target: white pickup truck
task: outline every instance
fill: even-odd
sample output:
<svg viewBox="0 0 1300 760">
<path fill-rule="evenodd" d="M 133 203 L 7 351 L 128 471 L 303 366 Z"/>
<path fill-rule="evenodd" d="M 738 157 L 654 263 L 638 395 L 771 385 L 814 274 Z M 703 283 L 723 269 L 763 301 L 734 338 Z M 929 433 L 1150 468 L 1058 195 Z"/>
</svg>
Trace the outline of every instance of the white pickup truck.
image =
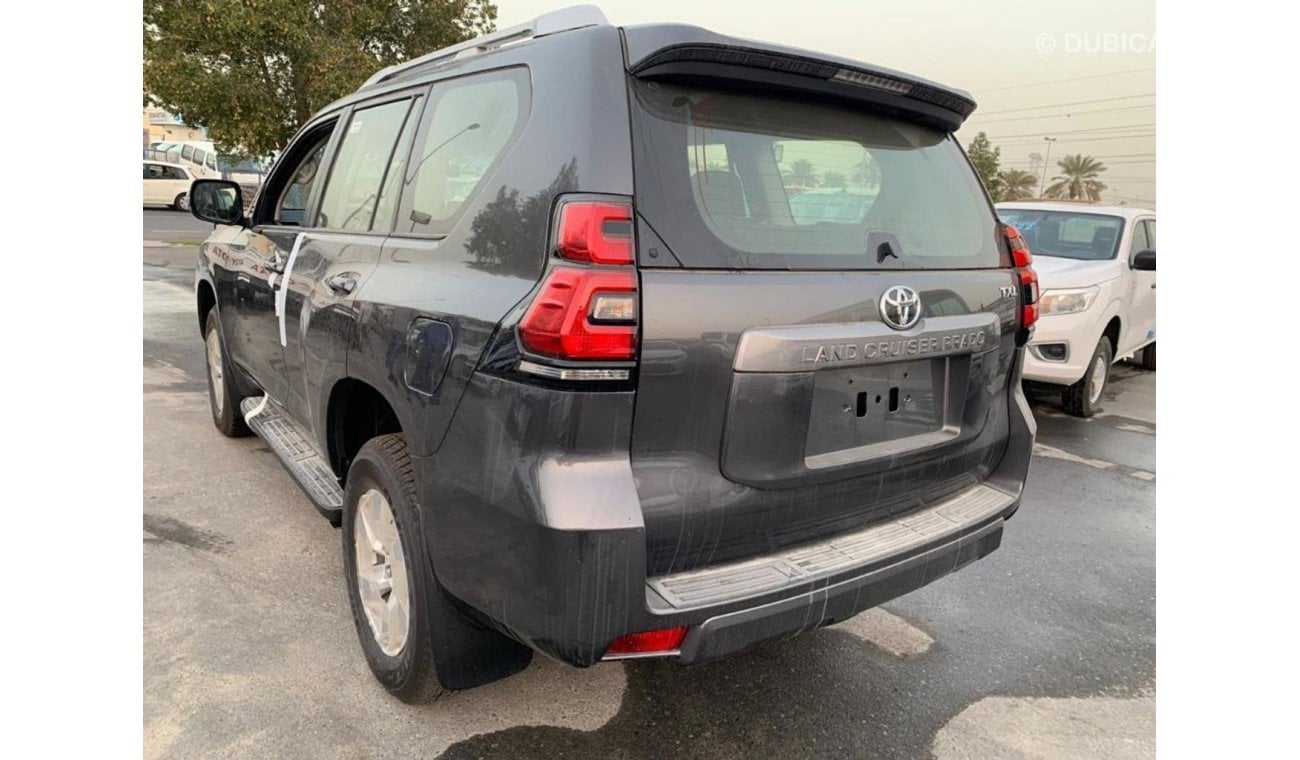
<svg viewBox="0 0 1300 760">
<path fill-rule="evenodd" d="M 1156 281 L 1155 270 L 1156 212 L 1127 206 L 1106 206 L 1073 202 L 1018 201 L 996 204 L 1001 220 L 1018 228 L 1026 239 L 1040 283 L 1040 317 L 1029 345 L 1022 376 L 1027 380 L 1061 386 L 1064 409 L 1073 416 L 1090 417 L 1098 411 L 1113 361 L 1134 355 L 1145 369 L 1156 369 Z"/>
</svg>

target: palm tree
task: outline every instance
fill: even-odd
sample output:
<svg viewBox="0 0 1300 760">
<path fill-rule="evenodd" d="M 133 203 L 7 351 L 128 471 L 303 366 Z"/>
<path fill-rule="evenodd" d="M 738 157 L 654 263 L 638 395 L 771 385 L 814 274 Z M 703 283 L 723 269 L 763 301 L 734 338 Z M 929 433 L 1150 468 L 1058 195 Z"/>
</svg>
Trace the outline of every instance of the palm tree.
<svg viewBox="0 0 1300 760">
<path fill-rule="evenodd" d="M 819 182 L 814 166 L 808 159 L 801 158 L 791 162 L 787 182 L 791 186 L 806 188 L 814 188 L 818 186 Z"/>
<path fill-rule="evenodd" d="M 1001 200 L 1014 201 L 1033 197 L 1035 186 L 1038 182 L 1038 178 L 1033 172 L 1017 169 L 1008 169 L 999 173 L 1002 195 Z"/>
<path fill-rule="evenodd" d="M 1053 176 L 1053 184 L 1046 189 L 1045 196 L 1051 198 L 1085 199 L 1091 201 L 1100 201 L 1102 192 L 1107 186 L 1096 178 L 1107 169 L 1101 162 L 1090 156 L 1075 154 L 1066 156 L 1057 163 L 1063 175 Z"/>
<path fill-rule="evenodd" d="M 822 182 L 823 186 L 829 188 L 846 188 L 848 183 L 848 177 L 843 173 L 832 171 L 825 172 Z"/>
</svg>

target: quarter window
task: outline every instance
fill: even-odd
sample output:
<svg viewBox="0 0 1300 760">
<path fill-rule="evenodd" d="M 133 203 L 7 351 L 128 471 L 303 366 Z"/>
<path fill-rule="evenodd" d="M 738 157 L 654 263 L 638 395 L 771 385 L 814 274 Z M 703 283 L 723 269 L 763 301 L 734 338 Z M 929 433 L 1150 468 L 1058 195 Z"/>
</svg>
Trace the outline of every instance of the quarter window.
<svg viewBox="0 0 1300 760">
<path fill-rule="evenodd" d="M 351 116 L 332 166 L 320 207 L 319 227 L 346 230 L 369 230 L 385 173 L 393 154 L 394 147 L 412 102 L 408 99 L 383 104 L 355 111 Z"/>
<path fill-rule="evenodd" d="M 279 198 L 275 211 L 275 224 L 302 226 L 311 191 L 317 178 L 321 160 L 328 140 L 327 131 L 309 151 L 306 157 L 293 169 L 293 173 Z"/>
<path fill-rule="evenodd" d="M 435 85 L 412 156 L 412 163 L 396 228 L 397 232 L 438 235 L 448 232 L 468 201 L 475 195 L 504 153 L 517 137 L 527 109 L 527 73 L 522 68 L 459 79 Z"/>
</svg>

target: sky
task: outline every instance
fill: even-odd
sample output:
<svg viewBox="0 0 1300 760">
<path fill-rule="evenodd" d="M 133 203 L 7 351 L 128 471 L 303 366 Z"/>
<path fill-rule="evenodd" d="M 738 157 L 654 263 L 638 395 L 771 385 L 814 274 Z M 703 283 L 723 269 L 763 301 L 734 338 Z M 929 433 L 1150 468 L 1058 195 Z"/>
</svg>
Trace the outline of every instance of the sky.
<svg viewBox="0 0 1300 760">
<path fill-rule="evenodd" d="M 745 0 L 607 0 L 598 3 L 612 23 L 619 25 L 664 21 L 694 24 L 721 33 L 823 51 L 925 77 L 973 93 L 979 107 L 958 134 L 964 146 L 981 130 L 1000 148 L 1003 168 L 1036 169 L 1040 177 L 1046 157 L 1048 185 L 1062 155 L 1077 153 L 1094 156 L 1110 168 L 1101 177 L 1108 186 L 1102 201 L 1151 206 L 1155 204 L 1156 40 L 1154 0 L 1037 0 L 984 0 L 980 2 L 953 0 Z M 499 29 L 572 3 L 554 0 L 497 0 Z"/>
</svg>

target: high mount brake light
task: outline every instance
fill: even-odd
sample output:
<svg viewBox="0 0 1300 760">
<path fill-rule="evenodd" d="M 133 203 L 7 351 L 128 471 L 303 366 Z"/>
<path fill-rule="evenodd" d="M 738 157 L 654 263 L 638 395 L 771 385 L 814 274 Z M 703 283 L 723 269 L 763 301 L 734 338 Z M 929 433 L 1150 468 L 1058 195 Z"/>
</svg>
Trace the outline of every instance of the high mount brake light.
<svg viewBox="0 0 1300 760">
<path fill-rule="evenodd" d="M 636 359 L 639 302 L 633 249 L 631 204 L 627 202 L 574 200 L 562 202 L 557 219 L 553 249 L 564 262 L 552 267 L 518 325 L 519 340 L 529 352 L 554 359 L 580 361 L 628 361 Z M 611 379 L 604 374 L 567 369 L 563 379 Z M 550 377 L 553 373 L 532 371 L 537 362 L 521 362 L 520 369 Z M 628 370 L 622 369 L 621 379 L 628 377 Z"/>
<path fill-rule="evenodd" d="M 1018 273 L 1022 306 L 1021 313 L 1022 329 L 1028 329 L 1037 322 L 1039 315 L 1039 282 L 1038 277 L 1032 266 L 1032 254 L 1020 231 L 1012 225 L 1003 225 L 1003 229 L 1012 258 L 1012 262 Z"/>
</svg>

